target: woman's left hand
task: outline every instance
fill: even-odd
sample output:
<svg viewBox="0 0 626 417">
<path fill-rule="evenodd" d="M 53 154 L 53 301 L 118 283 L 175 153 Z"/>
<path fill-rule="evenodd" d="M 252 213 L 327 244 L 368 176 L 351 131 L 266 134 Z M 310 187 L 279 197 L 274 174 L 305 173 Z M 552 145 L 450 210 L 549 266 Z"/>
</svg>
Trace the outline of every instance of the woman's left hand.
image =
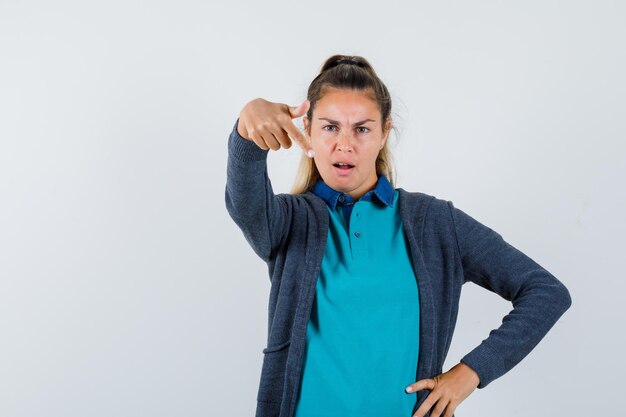
<svg viewBox="0 0 626 417">
<path fill-rule="evenodd" d="M 476 389 L 480 382 L 479 376 L 474 370 L 464 363 L 459 363 L 448 371 L 433 378 L 425 379 L 416 382 L 408 386 L 406 391 L 411 393 L 425 389 L 427 389 L 431 391 L 415 413 L 413 417 L 422 417 L 434 406 L 430 413 L 431 417 L 452 417 L 453 413 L 458 405 L 464 400 Z"/>
</svg>

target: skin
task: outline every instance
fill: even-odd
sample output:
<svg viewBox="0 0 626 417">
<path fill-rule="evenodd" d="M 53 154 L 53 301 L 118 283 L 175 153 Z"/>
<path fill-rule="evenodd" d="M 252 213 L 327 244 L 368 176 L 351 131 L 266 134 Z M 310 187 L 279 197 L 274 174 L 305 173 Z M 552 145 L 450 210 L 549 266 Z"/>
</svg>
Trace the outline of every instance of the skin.
<svg viewBox="0 0 626 417">
<path fill-rule="evenodd" d="M 238 134 L 245 139 L 253 141 L 260 148 L 266 150 L 271 149 L 276 151 L 282 148 L 289 149 L 294 141 L 308 154 L 313 152 L 308 139 L 291 120 L 303 116 L 308 110 L 310 103 L 306 100 L 296 107 L 280 103 L 273 103 L 261 98 L 256 98 L 246 104 L 240 112 L 237 127 Z"/>
<path fill-rule="evenodd" d="M 330 88 L 317 103 L 310 120 L 305 116 L 303 120 L 305 131 L 301 131 L 293 124 L 293 119 L 304 116 L 311 105 L 307 99 L 298 106 L 290 106 L 257 98 L 246 104 L 240 113 L 237 129 L 241 136 L 256 143 L 262 149 L 290 148 L 294 140 L 306 153 L 314 152 L 315 163 L 325 183 L 334 189 L 350 195 L 356 199 L 375 187 L 377 179 L 375 164 L 376 158 L 388 136 L 391 119 L 386 122 L 384 132 L 380 112 L 375 101 L 363 92 L 341 89 Z M 429 410 L 431 417 L 452 417 L 455 410 L 481 383 L 478 374 L 466 364 L 458 363 L 445 373 L 410 384 L 406 389 L 407 394 L 426 389 L 431 391 L 412 417 L 423 417 Z M 348 174 L 340 175 L 333 166 L 333 162 L 346 158 L 356 167 Z M 358 125 L 354 124 L 367 119 L 374 120 Z M 332 123 L 319 118 L 332 119 Z"/>
<path fill-rule="evenodd" d="M 414 392 L 426 389 L 431 391 L 413 416 L 416 417 L 422 417 L 430 410 L 430 417 L 451 417 L 458 406 L 464 400 L 476 389 L 480 382 L 478 374 L 471 368 L 465 364 L 460 362 L 446 372 L 431 378 L 420 380 L 408 386 L 406 392 Z"/>
</svg>

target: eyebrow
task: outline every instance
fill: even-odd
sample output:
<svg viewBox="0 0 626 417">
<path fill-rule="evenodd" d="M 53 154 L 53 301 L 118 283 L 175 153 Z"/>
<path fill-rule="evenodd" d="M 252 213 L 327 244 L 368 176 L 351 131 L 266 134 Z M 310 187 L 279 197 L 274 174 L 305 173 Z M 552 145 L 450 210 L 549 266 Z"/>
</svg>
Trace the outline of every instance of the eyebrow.
<svg viewBox="0 0 626 417">
<path fill-rule="evenodd" d="M 362 125 L 368 122 L 375 122 L 375 120 L 371 119 L 365 119 L 365 120 L 354 123 L 353 126 L 357 126 Z M 341 123 L 337 121 L 327 118 L 318 118 L 318 120 L 325 120 L 331 123 L 340 125 Z"/>
</svg>

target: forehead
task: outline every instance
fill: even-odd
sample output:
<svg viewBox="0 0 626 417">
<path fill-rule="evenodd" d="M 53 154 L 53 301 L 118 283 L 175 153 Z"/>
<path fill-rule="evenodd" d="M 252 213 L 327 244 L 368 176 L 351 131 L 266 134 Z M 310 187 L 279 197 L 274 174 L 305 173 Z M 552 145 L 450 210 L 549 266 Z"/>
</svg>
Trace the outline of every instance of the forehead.
<svg viewBox="0 0 626 417">
<path fill-rule="evenodd" d="M 371 92 L 366 91 L 352 90 L 332 88 L 328 88 L 324 93 L 317 103 L 314 110 L 315 117 L 346 118 L 350 119 L 355 118 L 366 117 L 375 118 L 380 116 L 380 114 L 377 102 L 372 97 Z"/>
</svg>

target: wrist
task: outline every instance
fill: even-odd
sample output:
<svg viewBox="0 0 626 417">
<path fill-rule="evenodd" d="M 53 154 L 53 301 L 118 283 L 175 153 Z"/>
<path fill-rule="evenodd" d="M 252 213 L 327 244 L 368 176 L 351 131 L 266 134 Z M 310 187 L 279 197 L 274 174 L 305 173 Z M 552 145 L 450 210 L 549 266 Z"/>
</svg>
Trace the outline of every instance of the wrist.
<svg viewBox="0 0 626 417">
<path fill-rule="evenodd" d="M 477 372 L 468 365 L 462 362 L 458 362 L 460 363 L 457 365 L 464 375 L 467 375 L 467 378 L 473 380 L 473 381 L 477 387 L 480 383 L 480 378 Z"/>
</svg>

